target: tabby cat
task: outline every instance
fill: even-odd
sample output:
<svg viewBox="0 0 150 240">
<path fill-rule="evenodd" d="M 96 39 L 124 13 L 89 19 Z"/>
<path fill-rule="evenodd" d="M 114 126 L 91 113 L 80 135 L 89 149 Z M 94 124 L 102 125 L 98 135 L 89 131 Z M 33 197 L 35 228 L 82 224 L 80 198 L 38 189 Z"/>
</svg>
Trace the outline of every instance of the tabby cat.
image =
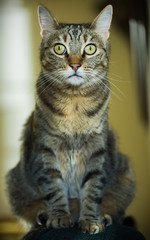
<svg viewBox="0 0 150 240">
<path fill-rule="evenodd" d="M 78 220 L 79 226 L 83 232 L 96 233 L 103 231 L 108 224 L 115 223 L 121 223 L 124 216 L 125 210 L 132 200 L 135 192 L 135 184 L 133 174 L 129 163 L 126 157 L 117 151 L 116 138 L 108 123 L 108 106 L 110 98 L 110 90 L 107 76 L 109 61 L 110 46 L 108 41 L 109 35 L 109 30 L 112 18 L 112 6 L 108 5 L 97 17 L 92 23 L 84 24 L 68 24 L 60 23 L 54 19 L 50 13 L 44 6 L 40 5 L 38 9 L 39 22 L 41 29 L 42 41 L 40 49 L 40 53 L 41 71 L 36 84 L 36 99 L 35 108 L 24 127 L 22 138 L 22 143 L 20 160 L 16 167 L 11 170 L 7 176 L 8 193 L 13 212 L 21 219 L 34 227 L 38 224 L 44 224 L 48 227 L 58 228 L 71 226 Z"/>
</svg>

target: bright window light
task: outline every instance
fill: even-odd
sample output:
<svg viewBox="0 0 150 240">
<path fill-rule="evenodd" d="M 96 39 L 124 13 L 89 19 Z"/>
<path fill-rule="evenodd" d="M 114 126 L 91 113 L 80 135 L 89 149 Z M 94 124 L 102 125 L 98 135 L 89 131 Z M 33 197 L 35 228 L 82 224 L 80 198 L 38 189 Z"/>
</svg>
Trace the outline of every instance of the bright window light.
<svg viewBox="0 0 150 240">
<path fill-rule="evenodd" d="M 0 217 L 4 216 L 9 215 L 8 205 L 4 191 L 5 186 L 4 185 L 5 178 L 4 177 L 7 171 L 14 166 L 18 162 L 19 158 L 19 150 L 20 144 L 19 140 L 23 123 L 33 108 L 33 95 L 32 90 L 33 74 L 32 55 L 30 27 L 30 19 L 28 9 L 24 8 L 21 0 L 16 1 L 8 0 L 4 1 L 1 1 L 0 6 L 0 76 L 1 81 L 0 94 L 0 100 L 1 122 L 0 128 L 1 134 L 1 138 L 2 140 L 0 144 L 1 153 L 0 168 L 0 179 L 2 179 L 0 190 L 0 204 L 1 208 Z"/>
</svg>

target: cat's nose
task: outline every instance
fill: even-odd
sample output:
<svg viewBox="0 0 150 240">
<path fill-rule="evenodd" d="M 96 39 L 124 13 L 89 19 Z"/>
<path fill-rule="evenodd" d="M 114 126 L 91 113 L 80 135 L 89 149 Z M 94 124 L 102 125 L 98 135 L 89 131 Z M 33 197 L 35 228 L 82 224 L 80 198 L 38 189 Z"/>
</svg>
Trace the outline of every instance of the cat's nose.
<svg viewBox="0 0 150 240">
<path fill-rule="evenodd" d="M 79 70 L 77 69 L 82 65 L 79 63 L 72 63 L 71 62 L 70 67 L 73 67 L 71 68 L 75 71 Z"/>
</svg>

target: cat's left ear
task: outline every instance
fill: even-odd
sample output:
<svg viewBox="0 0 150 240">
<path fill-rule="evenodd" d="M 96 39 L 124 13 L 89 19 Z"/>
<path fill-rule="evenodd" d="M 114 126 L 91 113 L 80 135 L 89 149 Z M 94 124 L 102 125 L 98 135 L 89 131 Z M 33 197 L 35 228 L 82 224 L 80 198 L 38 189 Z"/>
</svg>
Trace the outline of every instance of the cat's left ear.
<svg viewBox="0 0 150 240">
<path fill-rule="evenodd" d="M 105 7 L 95 19 L 92 24 L 91 27 L 99 34 L 107 40 L 109 37 L 109 31 L 112 19 L 113 10 L 112 5 L 109 5 Z"/>
<path fill-rule="evenodd" d="M 48 10 L 48 9 L 41 4 L 38 7 L 38 14 L 39 22 L 41 30 L 41 32 L 40 33 L 42 37 L 52 32 L 57 28 L 58 24 L 58 22 L 56 20 Z"/>
</svg>

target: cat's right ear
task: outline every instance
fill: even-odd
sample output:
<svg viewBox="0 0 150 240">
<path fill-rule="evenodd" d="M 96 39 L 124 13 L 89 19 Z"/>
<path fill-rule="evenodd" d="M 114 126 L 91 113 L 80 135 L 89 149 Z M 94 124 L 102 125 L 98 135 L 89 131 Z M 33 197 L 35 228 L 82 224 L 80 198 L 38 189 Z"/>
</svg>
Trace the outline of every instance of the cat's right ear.
<svg viewBox="0 0 150 240">
<path fill-rule="evenodd" d="M 93 29 L 105 39 L 107 40 L 109 37 L 109 31 L 112 19 L 113 11 L 112 5 L 109 5 L 105 7 L 96 18 L 93 22 L 91 26 Z"/>
<path fill-rule="evenodd" d="M 51 14 L 48 10 L 49 9 L 45 8 L 41 3 L 38 7 L 38 15 L 39 23 L 41 30 L 40 34 L 41 34 L 42 37 L 54 31 L 58 25 L 58 23 Z"/>
</svg>

